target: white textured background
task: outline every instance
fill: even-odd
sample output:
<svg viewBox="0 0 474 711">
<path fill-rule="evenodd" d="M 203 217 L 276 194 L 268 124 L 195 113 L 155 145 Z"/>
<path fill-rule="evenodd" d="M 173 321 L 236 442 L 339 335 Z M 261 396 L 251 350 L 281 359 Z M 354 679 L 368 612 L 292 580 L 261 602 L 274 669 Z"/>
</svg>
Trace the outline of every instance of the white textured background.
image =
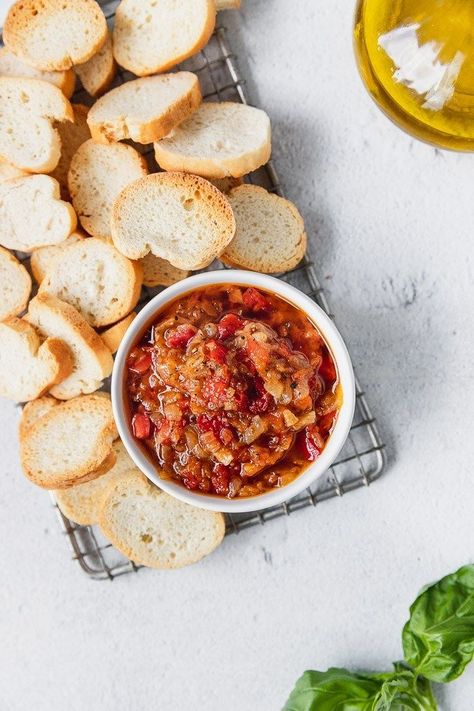
<svg viewBox="0 0 474 711">
<path fill-rule="evenodd" d="M 274 156 L 289 196 L 297 202 L 306 217 L 313 256 L 326 283 L 333 307 L 389 449 L 391 465 L 384 478 L 370 488 L 229 539 L 213 556 L 195 567 L 172 573 L 143 572 L 108 583 L 90 582 L 71 560 L 46 494 L 26 483 L 18 469 L 15 408 L 3 401 L 0 406 L 0 449 L 3 474 L 0 501 L 1 586 L 0 591 L 0 707 L 6 711 L 126 711 L 145 708 L 166 711 L 269 711 L 279 710 L 298 675 L 305 669 L 341 665 L 363 669 L 384 669 L 401 656 L 400 631 L 420 587 L 473 559 L 474 396 L 473 379 L 473 157 L 436 151 L 405 136 L 381 115 L 364 92 L 355 69 L 351 44 L 352 0 L 247 0 L 244 11 L 224 17 L 255 103 L 268 110 L 274 125 Z M 474 666 L 440 695 L 444 711 L 473 711 Z"/>
</svg>

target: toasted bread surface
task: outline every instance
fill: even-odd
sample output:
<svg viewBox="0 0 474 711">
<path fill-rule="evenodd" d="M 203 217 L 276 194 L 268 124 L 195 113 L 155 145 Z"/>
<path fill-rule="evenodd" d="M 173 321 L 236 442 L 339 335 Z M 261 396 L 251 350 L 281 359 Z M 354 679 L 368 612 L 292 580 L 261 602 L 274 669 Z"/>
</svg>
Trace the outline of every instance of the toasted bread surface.
<svg viewBox="0 0 474 711">
<path fill-rule="evenodd" d="M 74 65 L 86 62 L 102 47 L 107 37 L 107 26 L 103 12 L 95 0 L 75 0 L 69 3 L 62 0 L 19 0 L 12 5 L 7 15 L 3 30 L 3 39 L 8 49 L 28 64 L 44 71 L 61 71 L 69 69 Z"/>
<path fill-rule="evenodd" d="M 75 66 L 75 71 L 85 89 L 91 96 L 96 97 L 100 95 L 106 91 L 112 82 L 115 76 L 117 67 L 113 56 L 112 45 L 112 40 L 109 32 L 107 38 L 101 49 L 86 62 Z"/>
<path fill-rule="evenodd" d="M 214 0 L 182 0 L 178 3 L 173 0 L 123 0 L 117 7 L 113 36 L 114 55 L 119 65 L 139 76 L 143 76 L 163 72 L 195 54 L 206 45 L 214 29 L 216 10 Z"/>
<path fill-rule="evenodd" d="M 234 238 L 221 256 L 221 260 L 226 264 L 268 273 L 276 273 L 293 269 L 303 258 L 306 248 L 307 240 L 303 218 L 293 203 L 254 185 L 244 185 L 232 190 L 228 195 L 236 221 L 236 232 Z"/>
<path fill-rule="evenodd" d="M 64 488 L 96 478 L 108 466 L 112 467 L 115 460 L 111 445 L 117 436 L 110 400 L 101 393 L 81 396 L 59 404 L 37 420 L 20 440 L 20 453 L 23 470 L 26 476 L 37 485 L 49 489 Z"/>
<path fill-rule="evenodd" d="M 134 308 L 138 301 L 142 283 L 142 271 L 139 264 L 126 258 L 111 244 L 101 239 L 88 238 L 79 241 L 60 252 L 40 286 L 39 292 L 52 294 L 75 307 L 93 327 L 107 326 L 121 320 Z"/>
<path fill-rule="evenodd" d="M 54 122 L 73 121 L 74 117 L 71 105 L 59 88 L 50 83 L 39 79 L 25 78 L 0 77 L 0 160 L 8 162 L 23 170 L 33 173 L 46 173 L 52 171 L 57 165 L 60 157 L 61 143 L 59 134 L 54 126 Z"/>
<path fill-rule="evenodd" d="M 24 266 L 6 249 L 0 247 L 0 321 L 19 314 L 25 309 L 31 292 L 32 284 L 30 275 Z"/>
<path fill-rule="evenodd" d="M 42 343 L 36 330 L 25 319 L 10 318 L 0 324 L 0 396 L 19 402 L 26 402 L 41 396 L 51 387 L 65 378 L 71 373 L 73 365 L 72 354 L 64 342 L 55 338 L 48 338 Z"/>
<path fill-rule="evenodd" d="M 30 302 L 26 318 L 44 337 L 55 337 L 61 339 L 70 349 L 73 359 L 73 368 L 71 374 L 61 382 L 51 388 L 50 392 L 55 398 L 63 400 L 70 399 L 79 395 L 91 393 L 100 388 L 103 380 L 111 374 L 113 363 L 111 354 L 100 337 L 78 311 L 72 306 L 53 295 L 45 293 L 40 293 Z"/>
<path fill-rule="evenodd" d="M 0 184 L 0 244 L 10 249 L 28 252 L 40 247 L 58 244 L 66 239 L 76 228 L 77 221 L 75 211 L 70 204 L 61 200 L 59 184 L 55 179 L 45 175 L 30 175 L 9 180 Z"/>
<path fill-rule="evenodd" d="M 104 143 L 129 139 L 142 144 L 152 143 L 167 135 L 171 130 L 198 108 L 201 102 L 201 94 L 198 78 L 194 73 L 181 71 L 176 73 L 145 77 L 127 82 L 113 89 L 98 100 L 91 109 L 88 120 L 92 136 L 95 140 Z"/>
<path fill-rule="evenodd" d="M 60 182 L 61 196 L 64 200 L 71 200 L 68 185 L 68 174 L 72 158 L 81 145 L 91 137 L 89 128 L 87 123 L 88 107 L 81 104 L 72 104 L 74 121 L 59 123 L 56 126 L 61 142 L 61 153 L 59 161 L 56 168 L 49 174 Z"/>
<path fill-rule="evenodd" d="M 152 568 L 163 569 L 179 568 L 196 562 L 212 552 L 222 541 L 225 533 L 225 522 L 222 514 L 205 510 L 188 505 L 162 492 L 150 482 L 140 473 L 130 472 L 111 485 L 103 500 L 99 515 L 99 524 L 104 534 L 118 550 L 135 562 Z"/>
<path fill-rule="evenodd" d="M 89 233 L 95 237 L 106 239 L 110 238 L 111 230 L 111 214 L 113 205 L 118 196 L 127 185 L 137 179 L 146 175 L 148 171 L 145 159 L 131 146 L 118 143 L 107 145 L 101 145 L 90 139 L 80 146 L 71 161 L 68 177 L 68 185 L 70 194 L 81 225 Z"/>
<path fill-rule="evenodd" d="M 210 183 L 200 177 L 183 173 L 157 173 L 138 180 L 126 187 L 115 202 L 112 214 L 112 237 L 117 249 L 131 258 L 138 259 L 151 252 L 155 255 L 170 262 L 174 266 L 183 270 L 198 269 L 208 265 L 223 251 L 234 235 L 235 227 L 232 211 L 226 197 Z"/>
<path fill-rule="evenodd" d="M 211 179 L 230 177 L 238 178 L 257 169 L 269 160 L 271 152 L 271 130 L 269 118 L 264 111 L 247 105 L 233 102 L 204 102 L 191 116 L 170 132 L 168 136 L 154 144 L 156 161 L 165 170 L 191 172 Z"/>
</svg>

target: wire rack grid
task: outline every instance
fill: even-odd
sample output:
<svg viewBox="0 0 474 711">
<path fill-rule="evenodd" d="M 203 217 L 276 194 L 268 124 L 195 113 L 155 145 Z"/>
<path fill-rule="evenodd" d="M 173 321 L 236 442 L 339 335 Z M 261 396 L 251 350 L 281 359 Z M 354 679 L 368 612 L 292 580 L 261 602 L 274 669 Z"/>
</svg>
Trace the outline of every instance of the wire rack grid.
<svg viewBox="0 0 474 711">
<path fill-rule="evenodd" d="M 381 475 L 386 462 L 384 447 L 363 391 L 356 380 L 356 406 L 353 424 L 345 445 L 330 469 L 305 491 L 282 505 L 261 511 L 241 514 L 226 514 L 226 535 L 236 534 L 244 530 L 316 505 L 334 497 L 339 497 L 361 487 L 367 487 Z M 204 99 L 214 101 L 237 101 L 248 103 L 244 80 L 240 76 L 235 57 L 228 44 L 226 27 L 218 25 L 205 49 L 178 67 L 196 73 L 199 77 Z M 124 557 L 103 537 L 98 527 L 77 525 L 63 515 L 52 495 L 53 504 L 62 529 L 69 543 L 73 557 L 88 576 L 97 580 L 112 579 L 126 573 L 138 571 L 140 567 Z M 281 279 L 300 289 L 312 298 L 333 318 L 326 296 L 312 261 L 306 257 L 301 264 L 289 272 L 278 275 Z M 247 177 L 247 181 L 259 185 L 279 195 L 283 195 L 281 184 L 271 159 L 267 165 Z M 112 23 L 118 1 L 101 3 L 108 22 Z M 80 87 L 73 96 L 73 103 L 91 103 L 90 96 Z M 138 308 L 148 302 L 160 289 L 144 288 Z M 154 160 L 152 146 L 143 146 L 142 151 L 154 171 L 158 169 Z M 132 74 L 119 70 L 114 86 L 134 78 Z M 221 263 L 215 262 L 210 268 L 224 268 Z"/>
</svg>

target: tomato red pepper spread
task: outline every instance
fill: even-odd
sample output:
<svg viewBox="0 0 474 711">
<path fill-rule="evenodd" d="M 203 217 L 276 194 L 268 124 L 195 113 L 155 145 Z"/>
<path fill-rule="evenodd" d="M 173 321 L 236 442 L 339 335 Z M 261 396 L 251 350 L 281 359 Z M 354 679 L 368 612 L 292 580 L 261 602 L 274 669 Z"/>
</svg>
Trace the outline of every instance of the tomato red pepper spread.
<svg viewBox="0 0 474 711">
<path fill-rule="evenodd" d="M 180 297 L 166 307 L 130 353 L 127 362 L 126 387 L 128 393 L 132 432 L 137 439 L 142 440 L 162 470 L 161 476 L 177 481 L 190 490 L 231 498 L 254 496 L 289 483 L 320 455 L 330 434 L 341 403 L 341 395 L 335 363 L 321 335 L 304 312 L 273 293 L 234 285 L 217 285 L 197 290 Z"/>
</svg>

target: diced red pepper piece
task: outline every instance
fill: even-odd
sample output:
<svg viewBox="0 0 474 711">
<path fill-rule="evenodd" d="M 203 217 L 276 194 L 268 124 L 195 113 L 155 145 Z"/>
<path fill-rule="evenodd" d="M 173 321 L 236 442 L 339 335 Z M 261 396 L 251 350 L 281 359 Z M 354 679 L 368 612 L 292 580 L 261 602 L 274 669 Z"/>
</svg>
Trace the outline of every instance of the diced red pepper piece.
<svg viewBox="0 0 474 711">
<path fill-rule="evenodd" d="M 228 445 L 233 440 L 234 434 L 225 414 L 219 414 L 214 416 L 210 416 L 206 414 L 202 414 L 197 417 L 196 423 L 199 430 L 202 432 L 212 431 L 221 443 Z"/>
<path fill-rule="evenodd" d="M 236 408 L 238 412 L 245 413 L 248 411 L 249 403 L 247 393 L 241 390 L 237 390 L 233 398 L 236 404 Z"/>
<path fill-rule="evenodd" d="M 150 419 L 146 414 L 136 413 L 132 419 L 132 428 L 134 436 L 138 439 L 147 439 L 151 436 L 152 428 L 152 423 Z"/>
<path fill-rule="evenodd" d="M 336 369 L 333 361 L 329 352 L 325 352 L 319 369 L 318 373 L 327 383 L 331 383 L 335 381 L 337 377 Z"/>
<path fill-rule="evenodd" d="M 298 433 L 296 439 L 296 447 L 299 452 L 306 460 L 311 461 L 315 461 L 319 455 L 320 451 L 315 442 L 308 428 L 306 428 Z"/>
<path fill-rule="evenodd" d="M 217 375 L 216 377 L 207 378 L 205 382 L 204 394 L 210 404 L 219 406 L 224 402 L 227 396 L 228 380 Z"/>
<path fill-rule="evenodd" d="M 229 313 L 224 316 L 223 317 L 218 324 L 218 334 L 220 339 L 224 340 L 234 335 L 236 331 L 242 328 L 245 322 L 237 315 L 233 313 Z"/>
<path fill-rule="evenodd" d="M 173 348 L 185 348 L 190 340 L 194 337 L 196 330 L 194 327 L 188 324 L 180 324 L 174 329 L 169 329 L 165 335 L 165 342 L 168 347 Z"/>
<path fill-rule="evenodd" d="M 216 464 L 214 468 L 213 473 L 211 480 L 214 490 L 216 494 L 224 496 L 228 494 L 229 490 L 229 485 L 231 473 L 230 469 L 224 465 L 220 464 Z"/>
<path fill-rule="evenodd" d="M 272 403 L 272 396 L 265 390 L 262 378 L 255 378 L 254 385 L 257 396 L 251 400 L 248 406 L 249 411 L 253 414 L 262 414 L 268 411 Z"/>
<path fill-rule="evenodd" d="M 160 444 L 170 444 L 171 435 L 173 430 L 173 423 L 165 417 L 159 426 L 156 433 L 155 438 L 156 442 Z M 179 423 L 175 423 L 177 427 Z"/>
<path fill-rule="evenodd" d="M 219 364 L 224 364 L 226 361 L 226 357 L 228 352 L 227 348 L 223 345 L 215 340 L 210 340 L 206 345 L 208 352 L 210 360 Z"/>
<path fill-rule="evenodd" d="M 188 472 L 182 473 L 182 479 L 184 486 L 190 490 L 195 490 L 199 488 L 200 483 L 200 479 L 194 474 Z"/>
<path fill-rule="evenodd" d="M 327 413 L 318 419 L 318 427 L 322 434 L 327 434 L 331 430 L 334 420 L 336 413 L 335 409 L 334 411 Z"/>
<path fill-rule="evenodd" d="M 269 309 L 270 305 L 264 295 L 256 289 L 251 286 L 244 291 L 243 296 L 243 302 L 245 307 L 250 310 L 255 312 L 262 311 Z"/>
<path fill-rule="evenodd" d="M 136 373 L 143 374 L 151 367 L 152 362 L 152 358 L 150 352 L 146 352 L 140 357 L 131 365 L 129 367 L 131 371 Z"/>
</svg>

